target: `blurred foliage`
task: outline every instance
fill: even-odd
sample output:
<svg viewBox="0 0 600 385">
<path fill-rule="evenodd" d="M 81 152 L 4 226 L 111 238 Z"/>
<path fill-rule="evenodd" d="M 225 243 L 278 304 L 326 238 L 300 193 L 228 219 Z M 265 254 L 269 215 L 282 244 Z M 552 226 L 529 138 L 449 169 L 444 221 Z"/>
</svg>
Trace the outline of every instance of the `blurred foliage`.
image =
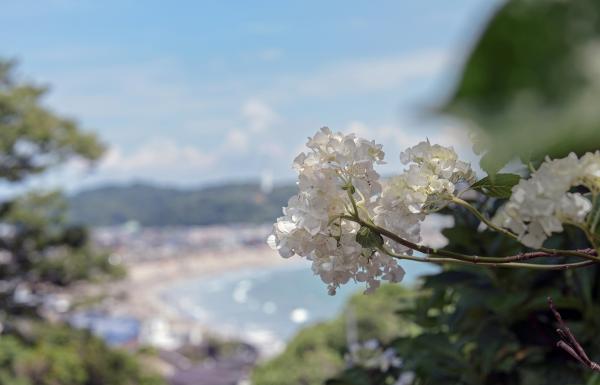
<svg viewBox="0 0 600 385">
<path fill-rule="evenodd" d="M 86 160 L 96 160 L 102 155 L 104 147 L 93 135 L 81 131 L 75 121 L 57 115 L 42 104 L 42 98 L 47 92 L 48 88 L 21 81 L 15 72 L 15 63 L 11 61 L 4 61 L 0 59 L 0 180 L 19 181 L 33 174 L 40 173 L 52 166 L 74 157 Z"/>
<path fill-rule="evenodd" d="M 75 330 L 61 326 L 51 326 L 37 322 L 29 322 L 21 321 L 18 330 L 8 335 L 3 335 L 0 339 L 0 384 L 22 385 L 55 385 L 59 384 L 78 385 L 103 385 L 112 384 L 135 385 L 159 385 L 163 383 L 159 378 L 143 373 L 135 357 L 126 352 L 110 348 L 103 342 L 86 331 Z"/>
<path fill-rule="evenodd" d="M 600 93 L 600 2 L 593 0 L 566 1 L 562 0 L 514 0 L 505 3 L 491 19 L 467 60 L 458 86 L 442 110 L 469 121 L 482 130 L 476 137 L 476 150 L 485 152 L 480 165 L 489 173 L 494 174 L 513 158 L 519 157 L 526 163 L 536 163 L 547 155 L 554 158 L 562 157 L 573 151 L 579 154 L 600 149 L 600 110 L 596 107 Z"/>
<path fill-rule="evenodd" d="M 203 335 L 202 344 L 187 344 L 178 348 L 177 352 L 195 364 L 200 363 L 210 363 L 216 360 L 227 360 L 246 355 L 251 355 L 254 360 L 259 355 L 253 346 L 239 340 L 232 338 L 226 338 L 216 335 L 207 334 Z"/>
<path fill-rule="evenodd" d="M 474 267 L 456 266 L 424 278 L 423 290 L 429 294 L 418 299 L 413 308 L 398 315 L 404 319 L 413 321 L 422 328 L 422 333 L 415 339 L 400 338 L 392 344 L 405 359 L 405 369 L 413 371 L 418 375 L 415 384 L 515 385 L 558 384 L 572 385 L 589 383 L 593 373 L 575 362 L 565 353 L 555 346 L 557 339 L 554 320 L 549 311 L 546 299 L 549 295 L 554 299 L 567 322 L 592 357 L 600 355 L 600 347 L 595 339 L 600 323 L 596 315 L 600 309 L 600 269 L 596 267 L 562 272 L 558 271 L 536 272 L 525 270 L 499 269 L 483 269 Z M 509 255 L 518 253 L 522 248 L 517 243 L 492 231 L 478 231 L 479 221 L 465 212 L 453 210 L 456 226 L 443 232 L 450 241 L 447 249 L 478 255 Z M 587 246 L 585 238 L 578 230 L 569 229 L 565 233 L 548 240 L 551 247 L 574 248 Z M 493 202 L 486 202 L 481 204 L 491 214 L 496 206 Z"/>
<path fill-rule="evenodd" d="M 0 220 L 5 232 L 0 238 L 0 249 L 9 260 L 7 263 L 0 264 L 0 278 L 13 284 L 4 286 L 4 293 L 0 292 L 0 299 L 3 299 L 3 308 L 11 307 L 12 288 L 25 283 L 32 287 L 45 284 L 65 286 L 80 280 L 92 279 L 105 275 L 116 277 L 124 275 L 122 267 L 109 263 L 107 254 L 92 249 L 88 243 L 88 233 L 87 228 L 66 224 L 66 202 L 58 192 L 40 193 L 27 193 L 4 203 Z"/>
<path fill-rule="evenodd" d="M 574 385 L 600 385 L 600 377 L 577 363 L 555 345 L 558 339 L 555 322 L 548 308 L 546 298 L 551 295 L 568 324 L 591 357 L 600 357 L 600 348 L 596 336 L 600 326 L 600 267 L 566 271 L 535 272 L 530 270 L 492 269 L 457 265 L 443 269 L 440 273 L 425 276 L 420 292 L 411 305 L 396 312 L 397 322 L 411 323 L 418 334 L 398 337 L 387 346 L 394 347 L 404 361 L 403 372 L 416 375 L 411 385 L 539 385 L 551 384 Z M 455 226 L 443 231 L 450 243 L 446 249 L 474 255 L 507 255 L 519 253 L 521 246 L 514 241 L 495 232 L 479 229 L 479 221 L 460 208 L 445 213 L 454 216 Z M 330 380 L 329 384 L 364 385 L 379 385 L 372 370 L 354 367 L 342 372 Z M 567 248 L 587 246 L 585 236 L 575 229 L 568 229 L 564 234 L 551 238 L 548 242 L 551 247 Z M 498 201 L 486 200 L 478 202 L 482 211 L 492 214 L 498 205 Z M 386 373 L 398 377 L 395 371 Z M 553 262 L 560 262 L 562 258 L 558 257 Z"/>
<path fill-rule="evenodd" d="M 270 193 L 262 193 L 259 184 L 237 184 L 209 187 L 196 190 L 183 190 L 137 184 L 130 186 L 105 187 L 81 192 L 69 199 L 70 217 L 73 222 L 89 225 L 108 225 L 121 224 L 128 221 L 136 221 L 146 226 L 193 225 L 205 225 L 235 223 L 266 223 L 281 215 L 281 207 L 286 206 L 288 198 L 297 192 L 297 187 L 293 185 L 275 187 Z"/>
<path fill-rule="evenodd" d="M 366 341 L 372 339 L 388 342 L 399 335 L 416 334 L 415 328 L 398 319 L 395 312 L 407 305 L 412 299 L 408 290 L 396 285 L 384 285 L 372 295 L 357 294 L 351 298 L 340 316 L 333 320 L 310 326 L 300 331 L 287 345 L 284 352 L 275 358 L 266 362 L 255 369 L 252 376 L 252 383 L 258 385 L 312 385 L 323 384 L 326 379 L 343 370 L 346 365 L 344 358 L 344 354 L 347 350 L 348 333 L 352 335 L 354 327 L 359 341 Z M 403 303 L 399 302 L 399 298 L 404 298 Z M 355 326 L 351 326 L 352 330 L 348 330 L 349 324 Z"/>
<path fill-rule="evenodd" d="M 67 221 L 67 205 L 60 193 L 37 191 L 15 196 L 0 202 L 0 301 L 1 307 L 0 322 L 10 322 L 11 315 L 26 311 L 34 315 L 42 298 L 37 298 L 38 290 L 42 295 L 53 286 L 66 286 L 78 280 L 91 279 L 100 276 L 122 275 L 122 271 L 108 263 L 108 256 L 90 248 L 87 231 L 84 227 L 71 225 Z M 47 89 L 23 81 L 17 76 L 13 62 L 0 60 L 0 182 L 14 184 L 56 165 L 76 158 L 94 161 L 101 155 L 103 147 L 92 134 L 85 133 L 71 120 L 58 116 L 43 106 L 41 99 Z M 27 301 L 17 299 L 14 293 L 18 288 L 25 289 L 32 294 Z"/>
<path fill-rule="evenodd" d="M 157 378 L 143 374 L 137 360 L 130 354 L 111 349 L 100 340 L 88 334 L 63 325 L 50 325 L 42 316 L 42 309 L 49 295 L 57 289 L 66 287 L 78 281 L 120 277 L 124 272 L 121 267 L 109 263 L 108 254 L 92 249 L 86 227 L 70 224 L 67 219 L 67 202 L 59 192 L 36 191 L 13 196 L 0 202 L 0 384 L 31 385 L 94 385 L 106 384 L 117 385 L 158 384 L 163 382 Z M 41 99 L 47 89 L 20 80 L 14 72 L 14 63 L 0 60 L 0 183 L 15 185 L 54 166 L 75 159 L 94 161 L 101 155 L 103 147 L 92 134 L 84 133 L 75 122 L 57 115 L 42 105 Z"/>
<path fill-rule="evenodd" d="M 500 174 L 495 174 L 493 178 L 487 176 L 478 181 L 470 186 L 471 189 L 484 193 L 486 195 L 491 197 L 508 199 L 511 195 L 512 187 L 520 181 L 520 176 L 515 174 L 506 174 L 502 173 Z"/>
</svg>

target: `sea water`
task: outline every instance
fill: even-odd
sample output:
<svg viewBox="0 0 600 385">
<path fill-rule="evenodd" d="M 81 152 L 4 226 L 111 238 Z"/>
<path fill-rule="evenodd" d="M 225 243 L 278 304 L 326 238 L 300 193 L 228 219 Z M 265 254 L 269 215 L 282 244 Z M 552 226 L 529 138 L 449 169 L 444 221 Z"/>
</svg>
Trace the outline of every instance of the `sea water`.
<svg viewBox="0 0 600 385">
<path fill-rule="evenodd" d="M 239 337 L 268 350 L 279 350 L 301 327 L 317 322 L 333 318 L 341 311 L 349 296 L 364 290 L 364 284 L 350 283 L 340 288 L 335 296 L 328 296 L 326 286 L 311 272 L 309 264 L 297 262 L 266 268 L 262 267 L 229 272 L 212 277 L 204 277 L 178 282 L 161 293 L 162 299 L 186 316 L 198 320 L 198 322 L 219 334 Z M 405 265 L 407 274 L 403 283 L 411 285 L 420 275 L 436 271 L 437 267 L 423 264 L 411 263 Z"/>
</svg>

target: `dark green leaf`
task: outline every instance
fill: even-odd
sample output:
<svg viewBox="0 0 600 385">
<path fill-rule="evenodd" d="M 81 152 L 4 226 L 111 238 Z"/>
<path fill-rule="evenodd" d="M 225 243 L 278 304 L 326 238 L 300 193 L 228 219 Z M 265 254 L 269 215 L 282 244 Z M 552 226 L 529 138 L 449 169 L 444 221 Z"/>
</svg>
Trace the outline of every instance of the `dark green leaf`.
<svg viewBox="0 0 600 385">
<path fill-rule="evenodd" d="M 511 159 L 512 154 L 508 153 L 496 153 L 491 150 L 480 158 L 480 167 L 487 173 L 489 177 L 493 180 L 498 173 Z"/>
<path fill-rule="evenodd" d="M 513 0 L 505 3 L 491 19 L 467 60 L 460 80 L 452 96 L 442 108 L 444 112 L 463 118 L 481 129 L 485 140 L 479 140 L 477 144 L 485 153 L 480 166 L 492 175 L 509 161 L 518 158 L 537 162 L 547 155 L 553 158 L 563 157 L 572 152 L 579 154 L 600 149 L 600 109 L 593 108 L 600 94 L 600 80 L 597 72 L 599 56 L 597 43 L 600 38 L 600 25 L 597 18 L 600 13 L 600 2 L 590 0 L 568 1 L 553 0 L 541 1 L 523 1 Z"/>
<path fill-rule="evenodd" d="M 349 184 L 350 185 L 346 185 L 342 186 L 342 190 L 348 191 L 352 194 L 354 194 L 356 191 L 355 187 L 353 185 Z"/>
<path fill-rule="evenodd" d="M 593 206 L 591 211 L 588 215 L 588 221 L 590 229 L 591 234 L 594 234 L 598 240 L 600 237 L 600 199 L 596 199 Z"/>
<path fill-rule="evenodd" d="M 506 199 L 510 197 L 512 187 L 518 183 L 520 179 L 519 175 L 507 173 L 493 175 L 493 179 L 489 176 L 486 177 L 478 181 L 471 186 L 472 189 L 479 191 L 491 197 Z"/>
<path fill-rule="evenodd" d="M 382 236 L 369 228 L 369 227 L 364 226 L 359 229 L 356 235 L 356 241 L 364 248 L 376 248 L 382 246 L 384 242 Z"/>
<path fill-rule="evenodd" d="M 366 370 L 359 368 L 350 368 L 345 371 L 337 378 L 330 379 L 325 382 L 325 385 L 371 385 L 372 383 Z"/>
</svg>

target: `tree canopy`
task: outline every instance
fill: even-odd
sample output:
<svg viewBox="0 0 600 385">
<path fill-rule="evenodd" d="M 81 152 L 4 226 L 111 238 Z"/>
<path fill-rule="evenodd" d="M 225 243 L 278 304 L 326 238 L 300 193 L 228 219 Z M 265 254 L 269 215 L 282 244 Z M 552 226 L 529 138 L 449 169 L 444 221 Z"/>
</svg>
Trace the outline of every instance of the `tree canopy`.
<svg viewBox="0 0 600 385">
<path fill-rule="evenodd" d="M 441 110 L 471 123 L 481 130 L 475 148 L 484 153 L 481 163 L 482 168 L 493 175 L 514 158 L 537 163 L 545 157 L 560 158 L 571 152 L 579 154 L 600 149 L 600 115 L 596 106 L 600 90 L 600 74 L 597 67 L 600 62 L 600 3 L 593 0 L 566 1 L 558 0 L 515 0 L 504 3 L 491 19 L 467 59 L 456 87 Z"/>
<path fill-rule="evenodd" d="M 16 74 L 16 66 L 14 61 L 2 60 L 0 65 L 0 179 L 12 182 L 18 182 L 34 174 L 41 173 L 51 167 L 75 158 L 91 161 L 97 160 L 103 153 L 104 147 L 95 135 L 81 130 L 76 121 L 56 114 L 43 104 L 43 99 L 49 88 L 24 81 Z"/>
<path fill-rule="evenodd" d="M 58 191 L 32 191 L 0 201 L 0 383 L 24 385 L 45 384 L 51 385 L 136 384 L 158 384 L 163 382 L 151 374 L 145 374 L 136 359 L 130 354 L 113 350 L 88 332 L 75 330 L 65 325 L 51 325 L 43 318 L 40 308 L 55 288 L 68 286 L 81 280 L 114 278 L 123 275 L 123 269 L 110 263 L 107 254 L 96 250 L 90 245 L 87 228 L 70 224 L 67 218 L 67 203 Z M 59 115 L 43 105 L 42 98 L 48 89 L 23 80 L 17 74 L 14 62 L 0 59 L 0 183 L 17 184 L 45 171 L 75 159 L 93 162 L 101 156 L 104 148 L 95 135 L 82 130 L 74 120 Z"/>
</svg>

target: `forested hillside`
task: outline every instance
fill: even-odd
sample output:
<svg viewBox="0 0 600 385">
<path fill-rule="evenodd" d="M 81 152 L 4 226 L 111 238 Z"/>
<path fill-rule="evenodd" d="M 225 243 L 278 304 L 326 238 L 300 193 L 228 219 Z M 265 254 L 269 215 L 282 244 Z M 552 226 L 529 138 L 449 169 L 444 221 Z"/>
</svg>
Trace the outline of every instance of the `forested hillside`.
<svg viewBox="0 0 600 385">
<path fill-rule="evenodd" d="M 288 198 L 297 190 L 293 184 L 275 187 L 270 193 L 262 193 L 259 184 L 247 183 L 245 184 L 233 184 L 194 189 L 181 189 L 140 184 L 121 186 L 109 186 L 83 191 L 69 198 L 70 210 L 70 217 L 73 222 L 89 225 L 110 225 L 123 223 L 132 220 L 146 226 L 195 225 L 204 225 L 234 223 L 259 223 L 270 222 L 281 214 L 281 207 L 286 205 Z"/>
</svg>

